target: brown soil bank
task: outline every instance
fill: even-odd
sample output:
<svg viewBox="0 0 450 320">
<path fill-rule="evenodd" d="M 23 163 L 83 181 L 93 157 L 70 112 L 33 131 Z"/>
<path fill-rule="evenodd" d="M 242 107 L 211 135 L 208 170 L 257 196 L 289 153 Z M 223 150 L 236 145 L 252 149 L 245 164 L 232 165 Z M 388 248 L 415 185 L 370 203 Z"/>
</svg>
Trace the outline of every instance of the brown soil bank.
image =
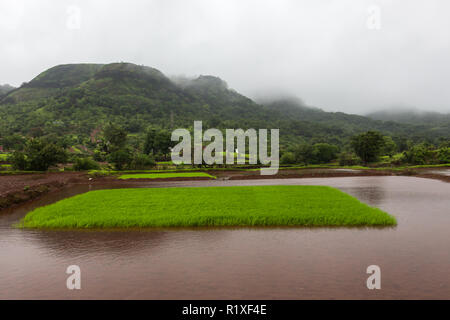
<svg viewBox="0 0 450 320">
<path fill-rule="evenodd" d="M 419 173 L 415 175 L 415 176 L 423 178 L 434 179 L 440 180 L 446 182 L 450 182 L 450 176 L 436 174 L 434 173 Z"/>
<path fill-rule="evenodd" d="M 402 176 L 414 176 L 424 178 L 435 179 L 450 182 L 450 175 L 446 175 L 445 170 L 441 173 L 437 172 L 440 170 L 433 170 L 431 173 L 429 168 L 417 168 L 413 170 L 409 169 L 394 171 L 396 170 L 356 169 L 316 169 L 287 169 L 281 170 L 275 175 L 261 175 L 259 170 L 242 172 L 236 171 L 208 172 L 211 174 L 217 176 L 218 179 L 240 180 L 263 179 L 273 179 L 312 178 L 346 177 L 359 176 L 389 176 L 393 175 Z"/>
<path fill-rule="evenodd" d="M 246 172 L 241 174 L 235 175 L 230 176 L 230 180 L 253 179 L 281 179 L 285 178 L 287 179 L 294 178 L 311 178 L 338 177 L 361 176 L 380 176 L 393 175 L 392 172 L 386 171 L 362 170 L 342 170 L 342 171 L 334 169 L 301 169 L 297 170 L 293 169 L 294 170 L 281 170 L 275 175 L 261 175 L 259 171 Z"/>
<path fill-rule="evenodd" d="M 0 175 L 0 209 L 36 198 L 41 195 L 51 191 L 56 190 L 61 188 L 69 183 L 76 183 L 87 179 L 81 177 L 85 175 L 81 173 L 44 173 L 40 174 L 32 174 L 10 175 Z"/>
</svg>

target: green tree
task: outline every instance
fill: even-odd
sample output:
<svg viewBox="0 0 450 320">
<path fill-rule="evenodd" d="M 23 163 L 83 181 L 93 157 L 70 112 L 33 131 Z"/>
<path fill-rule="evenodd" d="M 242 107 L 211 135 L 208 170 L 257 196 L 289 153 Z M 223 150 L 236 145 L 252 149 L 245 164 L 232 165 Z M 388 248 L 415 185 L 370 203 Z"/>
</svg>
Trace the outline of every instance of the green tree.
<svg viewBox="0 0 450 320">
<path fill-rule="evenodd" d="M 438 157 L 439 161 L 441 164 L 445 164 L 450 163 L 450 147 L 443 147 L 439 149 L 438 150 Z"/>
<path fill-rule="evenodd" d="M 164 155 L 166 155 L 169 153 L 169 149 L 172 145 L 171 137 L 171 133 L 169 131 L 165 130 L 160 130 L 156 135 L 154 144 L 156 153 L 160 153 Z"/>
<path fill-rule="evenodd" d="M 382 149 L 382 154 L 389 156 L 391 159 L 394 154 L 395 154 L 397 150 L 397 146 L 396 144 L 390 136 L 384 136 L 384 145 Z"/>
<path fill-rule="evenodd" d="M 294 150 L 295 159 L 297 163 L 302 163 L 305 165 L 307 165 L 314 162 L 314 147 L 308 144 L 302 144 L 297 146 Z"/>
<path fill-rule="evenodd" d="M 87 157 L 88 158 L 77 158 L 74 163 L 73 168 L 74 170 L 79 171 L 96 170 L 100 169 L 100 167 L 98 163 L 92 159 Z"/>
<path fill-rule="evenodd" d="M 374 131 L 368 131 L 368 132 L 352 137 L 351 141 L 351 145 L 356 154 L 359 156 L 364 163 L 367 163 L 376 161 L 381 153 L 384 145 L 384 138 L 382 134 L 378 132 Z"/>
<path fill-rule="evenodd" d="M 116 151 L 115 151 L 108 155 L 107 159 L 110 163 L 114 164 L 115 169 L 118 170 L 123 170 L 125 166 L 129 165 L 131 163 L 132 159 L 132 155 L 130 151 L 126 149 L 120 149 Z"/>
<path fill-rule="evenodd" d="M 410 164 L 421 165 L 430 164 L 434 164 L 439 162 L 439 156 L 438 151 L 434 150 L 434 147 L 430 146 L 426 144 L 422 143 L 411 147 L 410 149 L 404 152 L 401 161 Z"/>
<path fill-rule="evenodd" d="M 32 139 L 26 149 L 26 155 L 30 162 L 30 170 L 44 171 L 48 170 L 49 167 L 57 164 L 66 162 L 67 158 L 67 155 L 64 149 L 54 144 L 45 142 L 45 141 L 37 139 Z"/>
<path fill-rule="evenodd" d="M 347 152 L 342 152 L 338 155 L 338 159 L 339 165 L 344 166 L 352 166 L 358 164 L 359 160 L 360 161 L 358 157 L 355 154 Z"/>
<path fill-rule="evenodd" d="M 67 160 L 67 154 L 64 149 L 52 143 L 49 143 L 41 139 L 36 138 L 28 141 L 25 147 L 24 151 L 18 151 L 14 152 L 10 160 L 11 160 L 13 167 L 19 170 L 46 171 L 51 166 L 61 163 L 65 163 Z"/>
<path fill-rule="evenodd" d="M 110 123 L 103 129 L 103 134 L 108 152 L 113 152 L 118 150 L 124 147 L 126 143 L 127 139 L 127 133 L 125 129 L 118 125 L 117 125 Z"/>
<path fill-rule="evenodd" d="M 144 146 L 144 153 L 150 155 L 154 155 L 152 156 L 159 155 L 165 156 L 169 153 L 170 147 L 174 144 L 171 140 L 171 133 L 166 130 L 159 130 L 152 128 L 147 131 Z"/>
<path fill-rule="evenodd" d="M 18 134 L 14 134 L 9 136 L 5 136 L 0 139 L 0 145 L 2 145 L 5 150 L 22 150 L 24 147 L 26 143 L 26 138 Z"/>
<path fill-rule="evenodd" d="M 294 164 L 295 162 L 295 156 L 293 152 L 284 152 L 280 159 L 280 163 L 283 164 Z"/>
<path fill-rule="evenodd" d="M 28 162 L 24 152 L 16 151 L 12 153 L 12 154 L 8 159 L 9 163 L 10 161 L 12 165 L 14 170 L 27 170 L 28 168 L 29 163 Z"/>
<path fill-rule="evenodd" d="M 152 128 L 151 128 L 149 129 L 148 129 L 146 134 L 144 146 L 144 153 L 148 155 L 150 154 L 154 155 L 155 143 L 156 129 Z"/>
<path fill-rule="evenodd" d="M 148 155 L 144 154 L 138 154 L 140 153 L 136 154 L 135 154 L 132 160 L 130 165 L 130 169 L 137 170 L 141 169 L 145 169 L 156 165 L 154 158 Z"/>
<path fill-rule="evenodd" d="M 337 159 L 339 149 L 336 146 L 325 143 L 318 143 L 314 145 L 314 149 L 313 153 L 315 161 L 315 162 L 320 163 L 328 163 L 333 160 Z"/>
</svg>

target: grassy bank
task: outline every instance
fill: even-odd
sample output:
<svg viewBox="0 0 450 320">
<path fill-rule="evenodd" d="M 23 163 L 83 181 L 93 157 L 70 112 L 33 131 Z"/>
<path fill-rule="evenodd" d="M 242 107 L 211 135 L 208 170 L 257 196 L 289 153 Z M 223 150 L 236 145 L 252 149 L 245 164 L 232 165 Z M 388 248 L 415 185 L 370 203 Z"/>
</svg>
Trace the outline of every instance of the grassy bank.
<svg viewBox="0 0 450 320">
<path fill-rule="evenodd" d="M 380 210 L 362 203 L 357 199 L 334 188 L 322 186 L 254 186 L 250 187 L 223 187 L 177 188 L 124 189 L 93 191 L 60 201 L 54 204 L 39 208 L 26 215 L 19 226 L 33 228 L 112 228 L 147 227 L 249 226 L 355 226 L 396 225 L 395 218 Z"/>
<path fill-rule="evenodd" d="M 196 177 L 202 177 L 214 179 L 217 178 L 213 176 L 203 172 L 180 172 L 178 173 L 151 173 L 131 174 L 120 175 L 119 179 L 158 179 L 175 178 Z"/>
</svg>

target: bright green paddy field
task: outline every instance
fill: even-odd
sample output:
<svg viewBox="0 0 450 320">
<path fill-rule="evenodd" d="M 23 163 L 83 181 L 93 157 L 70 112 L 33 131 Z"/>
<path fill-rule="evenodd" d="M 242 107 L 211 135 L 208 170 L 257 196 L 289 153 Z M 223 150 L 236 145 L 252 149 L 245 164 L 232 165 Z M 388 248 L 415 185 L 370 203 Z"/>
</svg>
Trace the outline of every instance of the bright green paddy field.
<svg viewBox="0 0 450 320">
<path fill-rule="evenodd" d="M 26 228 L 135 228 L 158 227 L 207 227 L 256 226 L 260 227 L 271 226 L 387 226 L 396 224 L 396 219 L 382 210 L 368 206 L 355 198 L 335 188 L 324 186 L 239 186 L 231 187 L 152 188 L 119 189 L 92 191 L 62 200 L 56 203 L 36 209 L 26 215 L 18 226 Z"/>
<path fill-rule="evenodd" d="M 217 178 L 213 176 L 206 173 L 200 172 L 179 172 L 177 173 L 154 173 L 130 174 L 121 175 L 118 179 L 125 179 L 123 180 L 132 179 L 160 179 L 175 178 L 196 177 L 201 177 L 214 179 Z"/>
</svg>

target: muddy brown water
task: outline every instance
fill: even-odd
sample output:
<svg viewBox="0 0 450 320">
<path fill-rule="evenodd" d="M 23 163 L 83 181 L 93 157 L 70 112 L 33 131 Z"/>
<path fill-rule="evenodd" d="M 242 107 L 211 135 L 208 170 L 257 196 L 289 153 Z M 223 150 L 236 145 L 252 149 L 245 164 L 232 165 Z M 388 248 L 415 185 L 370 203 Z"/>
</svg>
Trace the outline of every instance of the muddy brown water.
<svg viewBox="0 0 450 320">
<path fill-rule="evenodd" d="M 437 180 L 409 177 L 386 176 L 382 177 L 358 177 L 233 181 L 210 181 L 151 183 L 145 187 L 188 186 L 275 185 L 327 185 L 339 188 L 364 202 L 393 214 L 398 219 L 398 226 L 387 228 L 306 228 L 166 229 L 115 231 L 61 231 L 23 230 L 10 227 L 33 208 L 90 190 L 114 186 L 75 186 L 43 197 L 36 201 L 0 213 L 0 299 L 276 299 L 450 299 L 450 184 Z M 81 290 L 67 290 L 66 285 L 66 267 L 74 264 L 81 267 Z M 381 267 L 381 290 L 368 290 L 366 268 L 375 264 Z"/>
</svg>

